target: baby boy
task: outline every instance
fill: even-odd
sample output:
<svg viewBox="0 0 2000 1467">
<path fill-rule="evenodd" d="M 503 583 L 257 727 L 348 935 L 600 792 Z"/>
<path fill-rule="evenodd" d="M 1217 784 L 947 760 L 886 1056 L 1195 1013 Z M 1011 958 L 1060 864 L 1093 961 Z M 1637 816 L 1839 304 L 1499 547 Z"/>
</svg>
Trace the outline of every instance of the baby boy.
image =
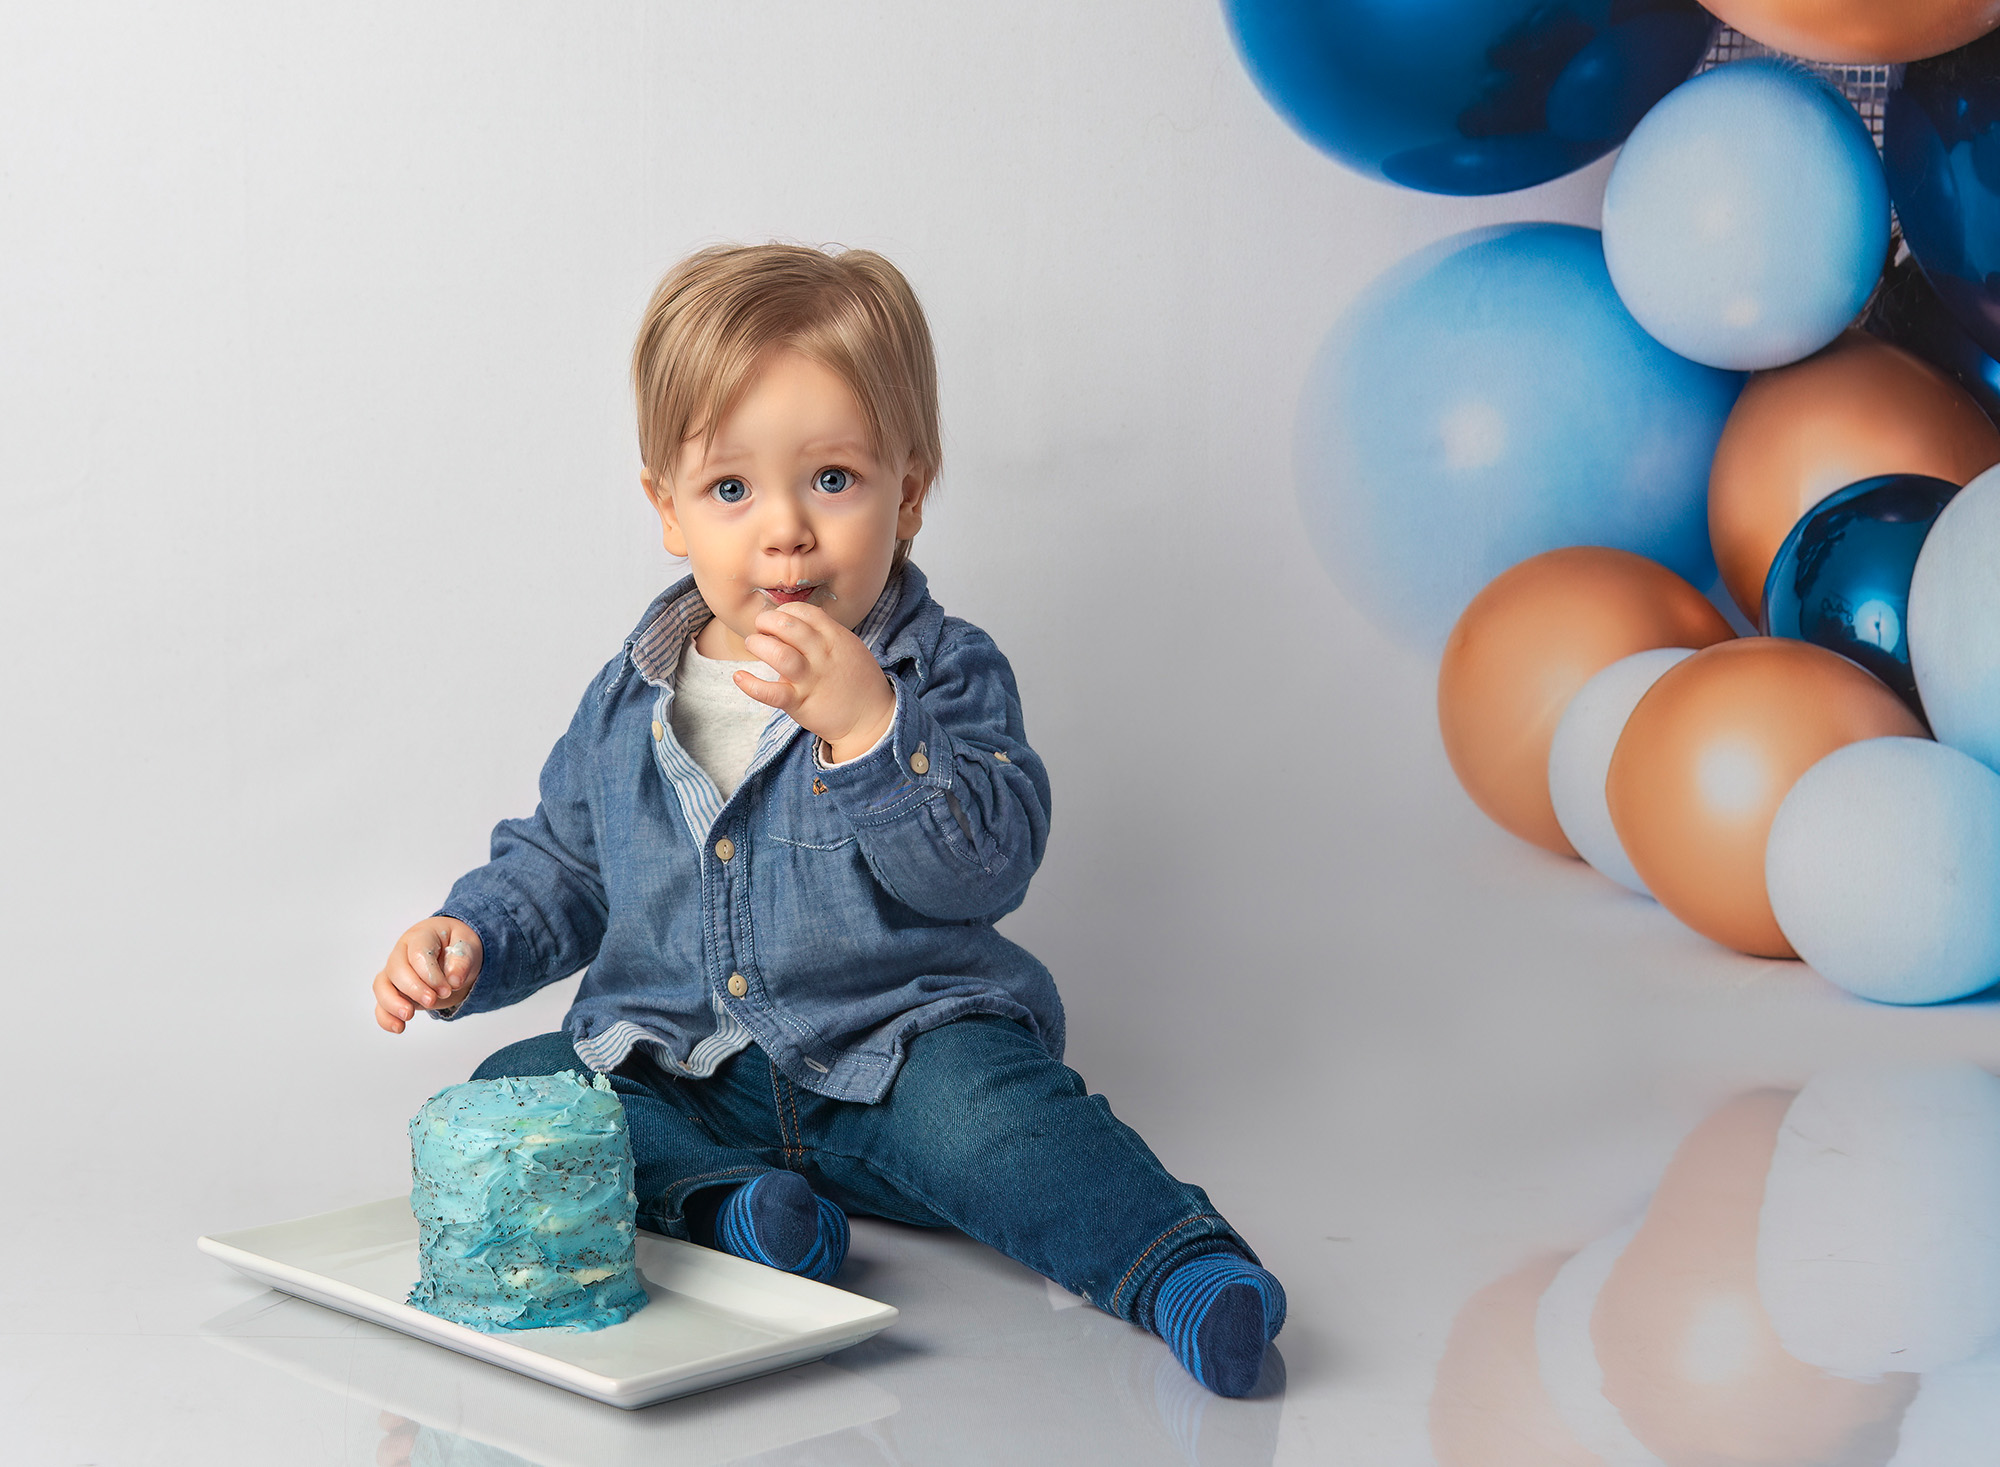
<svg viewBox="0 0 2000 1467">
<path fill-rule="evenodd" d="M 633 358 L 644 485 L 668 549 L 692 571 L 660 596 L 593 682 L 542 770 L 538 810 L 495 828 L 489 862 L 458 880 L 438 913 L 403 933 L 374 983 L 377 1022 L 398 1033 L 420 1008 L 449 1019 L 505 1006 L 588 966 L 563 1030 L 502 1048 L 473 1078 L 589 1069 L 607 1074 L 627 1110 L 643 1226 L 825 1282 L 845 1257 L 849 1213 L 962 1229 L 1123 1319 L 1157 1332 L 1201 1383 L 1227 1396 L 1249 1393 L 1284 1315 L 1284 1292 L 1199 1188 L 1178 1181 L 1062 1060 L 1063 1009 L 1048 970 L 993 926 L 1020 903 L 1047 841 L 1049 793 L 1007 662 L 985 632 L 943 612 L 908 556 L 941 457 L 933 347 L 921 308 L 902 275 L 879 254 L 772 245 L 705 249 L 670 271 L 651 299 Z"/>
</svg>

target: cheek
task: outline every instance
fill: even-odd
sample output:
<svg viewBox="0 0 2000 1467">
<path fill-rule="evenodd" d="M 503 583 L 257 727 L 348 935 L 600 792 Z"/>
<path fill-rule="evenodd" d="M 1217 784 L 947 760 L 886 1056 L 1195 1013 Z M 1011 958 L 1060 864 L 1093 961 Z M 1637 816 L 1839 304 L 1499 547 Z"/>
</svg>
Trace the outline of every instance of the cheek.
<svg viewBox="0 0 2000 1467">
<path fill-rule="evenodd" d="M 754 524 L 741 513 L 732 513 L 725 507 L 711 502 L 691 507 L 691 512 L 682 519 L 683 535 L 690 543 L 711 558 L 721 559 L 738 553 L 754 533 Z"/>
<path fill-rule="evenodd" d="M 894 517 L 871 513 L 865 516 L 856 516 L 840 527 L 839 536 L 840 557 L 845 563 L 870 575 L 886 568 L 895 546 Z"/>
<path fill-rule="evenodd" d="M 893 542 L 898 515 L 897 502 L 884 495 L 853 506 L 851 512 L 842 516 L 842 532 L 857 549 L 871 547 L 878 541 L 887 540 Z"/>
</svg>

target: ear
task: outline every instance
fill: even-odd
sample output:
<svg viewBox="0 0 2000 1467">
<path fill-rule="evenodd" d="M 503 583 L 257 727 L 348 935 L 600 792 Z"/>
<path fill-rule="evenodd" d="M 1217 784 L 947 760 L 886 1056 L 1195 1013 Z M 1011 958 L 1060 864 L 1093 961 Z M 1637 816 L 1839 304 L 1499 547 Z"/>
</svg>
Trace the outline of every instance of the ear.
<svg viewBox="0 0 2000 1467">
<path fill-rule="evenodd" d="M 687 554 L 687 541 L 678 522 L 671 485 L 661 485 L 650 470 L 641 470 L 642 487 L 661 522 L 663 547 L 673 556 L 685 558 Z"/>
<path fill-rule="evenodd" d="M 896 537 L 900 540 L 914 539 L 921 526 L 924 500 L 930 485 L 930 476 L 912 464 L 903 479 L 897 518 Z"/>
</svg>

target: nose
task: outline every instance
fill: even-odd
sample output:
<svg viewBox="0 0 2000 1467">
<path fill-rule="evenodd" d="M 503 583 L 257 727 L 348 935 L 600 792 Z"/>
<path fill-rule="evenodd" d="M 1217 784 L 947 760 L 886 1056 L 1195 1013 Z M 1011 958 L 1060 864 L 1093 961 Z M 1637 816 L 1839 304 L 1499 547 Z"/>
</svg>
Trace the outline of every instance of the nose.
<svg viewBox="0 0 2000 1467">
<path fill-rule="evenodd" d="M 763 499 L 764 515 L 760 517 L 759 533 L 764 552 L 782 556 L 800 554 L 811 549 L 815 543 L 807 513 L 795 494 L 781 493 L 767 496 Z"/>
</svg>

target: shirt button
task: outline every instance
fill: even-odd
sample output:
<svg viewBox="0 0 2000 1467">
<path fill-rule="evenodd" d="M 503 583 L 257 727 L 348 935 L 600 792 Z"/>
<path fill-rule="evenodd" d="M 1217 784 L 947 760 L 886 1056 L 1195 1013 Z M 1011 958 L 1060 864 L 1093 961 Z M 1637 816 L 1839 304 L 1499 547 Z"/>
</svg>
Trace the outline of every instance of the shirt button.
<svg viewBox="0 0 2000 1467">
<path fill-rule="evenodd" d="M 727 982 L 727 986 L 731 995 L 738 998 L 744 997 L 747 992 L 747 982 L 740 973 L 732 973 Z"/>
<path fill-rule="evenodd" d="M 921 749 L 911 755 L 908 762 L 912 772 L 920 776 L 926 774 L 930 767 L 930 762 L 926 754 Z"/>
<path fill-rule="evenodd" d="M 732 841 L 727 837 L 723 837 L 716 842 L 714 848 L 715 855 L 722 861 L 726 863 L 732 858 L 735 852 L 735 847 Z"/>
<path fill-rule="evenodd" d="M 662 740 L 664 731 L 662 725 L 658 720 L 654 720 L 651 725 L 651 730 L 653 738 L 657 741 Z"/>
</svg>

